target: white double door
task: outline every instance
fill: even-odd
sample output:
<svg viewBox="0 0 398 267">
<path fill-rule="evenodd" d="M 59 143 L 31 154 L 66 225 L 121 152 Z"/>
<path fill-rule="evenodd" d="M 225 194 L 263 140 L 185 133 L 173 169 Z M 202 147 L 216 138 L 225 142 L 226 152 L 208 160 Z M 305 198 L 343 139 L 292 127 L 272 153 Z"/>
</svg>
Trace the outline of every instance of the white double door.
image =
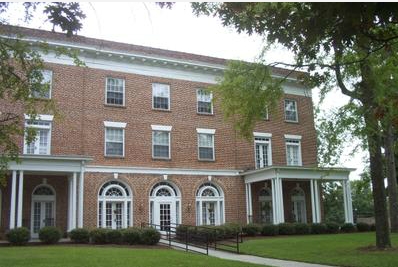
<svg viewBox="0 0 398 267">
<path fill-rule="evenodd" d="M 124 227 L 123 223 L 123 219 L 125 216 L 124 205 L 126 203 L 120 202 L 106 202 L 106 208 L 105 212 L 106 220 L 106 228 L 116 229 L 120 229 Z"/>
<path fill-rule="evenodd" d="M 33 200 L 32 202 L 31 231 L 32 238 L 38 238 L 38 234 L 41 228 L 48 226 L 54 226 L 55 224 L 55 201 L 53 200 Z"/>
<path fill-rule="evenodd" d="M 175 226 L 176 222 L 176 201 L 165 198 L 166 199 L 156 199 L 154 202 L 154 224 L 158 227 L 160 227 L 160 231 L 167 231 L 171 224 L 171 226 Z"/>
</svg>

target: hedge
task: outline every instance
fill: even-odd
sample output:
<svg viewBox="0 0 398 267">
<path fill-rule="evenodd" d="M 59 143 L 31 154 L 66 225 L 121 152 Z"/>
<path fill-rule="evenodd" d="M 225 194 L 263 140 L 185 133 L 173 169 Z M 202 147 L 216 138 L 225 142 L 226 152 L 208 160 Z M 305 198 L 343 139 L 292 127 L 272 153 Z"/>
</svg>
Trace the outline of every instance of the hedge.
<svg viewBox="0 0 398 267">
<path fill-rule="evenodd" d="M 11 230 L 6 233 L 6 237 L 8 241 L 9 242 L 13 245 L 23 245 L 27 244 L 30 239 L 30 232 L 28 228 L 24 227 L 20 227 Z"/>
<path fill-rule="evenodd" d="M 90 233 L 88 229 L 82 228 L 77 228 L 75 229 L 70 231 L 68 235 L 71 240 L 76 243 L 89 243 L 90 235 Z"/>
<path fill-rule="evenodd" d="M 356 231 L 356 227 L 351 223 L 346 223 L 342 225 L 341 228 L 341 232 L 346 233 L 351 233 Z"/>
<path fill-rule="evenodd" d="M 261 232 L 261 226 L 257 224 L 248 224 L 242 227 L 242 232 L 248 236 L 254 236 Z"/>
<path fill-rule="evenodd" d="M 282 223 L 278 225 L 279 229 L 279 234 L 282 235 L 294 235 L 296 232 L 295 225 L 290 223 Z"/>
<path fill-rule="evenodd" d="M 60 240 L 62 236 L 62 232 L 57 228 L 52 226 L 46 226 L 48 227 L 44 227 L 39 230 L 39 239 L 43 242 L 47 244 L 53 244 L 57 243 Z"/>
<path fill-rule="evenodd" d="M 266 236 L 274 236 L 279 234 L 279 229 L 278 225 L 268 224 L 265 225 L 264 224 L 261 230 L 261 235 Z"/>
</svg>

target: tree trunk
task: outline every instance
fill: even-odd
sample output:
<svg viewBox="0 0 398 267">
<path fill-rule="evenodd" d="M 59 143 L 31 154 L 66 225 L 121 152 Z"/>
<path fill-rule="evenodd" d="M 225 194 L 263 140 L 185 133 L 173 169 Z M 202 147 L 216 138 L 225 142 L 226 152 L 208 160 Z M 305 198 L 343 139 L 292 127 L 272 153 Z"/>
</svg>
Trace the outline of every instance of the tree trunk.
<svg viewBox="0 0 398 267">
<path fill-rule="evenodd" d="M 394 143 L 394 137 L 393 128 L 391 124 L 386 126 L 385 143 L 385 149 L 386 165 L 388 185 L 389 206 L 390 222 L 391 232 L 398 232 L 398 204 L 397 187 L 396 168 L 395 164 Z"/>
</svg>

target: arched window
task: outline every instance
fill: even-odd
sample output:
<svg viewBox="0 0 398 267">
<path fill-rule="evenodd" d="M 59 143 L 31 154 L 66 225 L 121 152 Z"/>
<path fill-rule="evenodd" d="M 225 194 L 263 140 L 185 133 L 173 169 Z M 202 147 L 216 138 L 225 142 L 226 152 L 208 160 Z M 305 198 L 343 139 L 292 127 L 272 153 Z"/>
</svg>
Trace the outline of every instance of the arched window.
<svg viewBox="0 0 398 267">
<path fill-rule="evenodd" d="M 270 188 L 266 187 L 265 187 L 260 190 L 259 195 L 259 205 L 260 211 L 259 209 L 260 217 L 260 222 L 263 223 L 273 223 L 273 215 L 272 196 L 272 192 Z"/>
<path fill-rule="evenodd" d="M 33 189 L 32 193 L 31 220 L 31 231 L 32 237 L 37 238 L 39 230 L 44 227 L 49 226 L 55 226 L 56 204 L 55 205 L 56 198 L 56 194 L 54 188 L 47 184 L 42 184 Z"/>
<path fill-rule="evenodd" d="M 173 224 L 180 224 L 181 212 L 180 206 L 181 200 L 181 195 L 177 187 L 173 184 L 167 181 L 163 181 L 158 183 L 153 186 L 150 195 L 150 223 L 162 231 L 166 230 Z"/>
<path fill-rule="evenodd" d="M 291 194 L 293 222 L 305 223 L 307 222 L 306 215 L 306 211 L 305 194 L 303 189 L 299 187 L 299 183 L 293 190 Z"/>
<path fill-rule="evenodd" d="M 224 196 L 222 190 L 216 186 L 212 183 L 203 183 L 198 189 L 196 193 L 196 225 L 219 225 L 224 223 Z"/>
<path fill-rule="evenodd" d="M 99 192 L 98 199 L 98 227 L 103 228 L 117 229 L 129 227 L 132 225 L 132 213 L 131 209 L 132 205 L 132 200 L 131 191 L 129 187 L 122 182 L 113 180 L 106 183 L 101 187 Z"/>
</svg>

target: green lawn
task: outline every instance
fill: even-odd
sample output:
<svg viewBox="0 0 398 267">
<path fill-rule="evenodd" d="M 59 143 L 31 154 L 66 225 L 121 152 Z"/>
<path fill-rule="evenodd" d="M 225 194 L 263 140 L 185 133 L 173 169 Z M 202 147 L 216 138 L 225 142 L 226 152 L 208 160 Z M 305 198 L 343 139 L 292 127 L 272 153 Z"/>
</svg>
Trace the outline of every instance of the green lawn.
<svg viewBox="0 0 398 267">
<path fill-rule="evenodd" d="M 266 237 L 259 239 L 255 239 L 244 241 L 240 248 L 242 253 L 250 254 L 265 257 L 284 259 L 341 266 L 370 267 L 398 267 L 398 248 L 394 251 L 364 251 L 357 248 L 370 246 L 375 243 L 375 233 L 356 233 L 354 234 L 320 235 L 297 236 L 289 237 Z M 398 234 L 392 234 L 392 242 L 396 249 L 398 246 Z"/>
<path fill-rule="evenodd" d="M 253 267 L 258 267 L 258 265 L 224 260 L 207 256 L 166 249 L 149 249 L 135 248 L 113 247 L 103 247 L 71 246 L 55 245 L 57 246 L 4 247 L 0 247 L 0 267 L 86 267 L 140 267 L 153 266 L 182 267 L 186 266 L 193 267 L 222 267 L 238 267 L 242 266 Z"/>
</svg>

